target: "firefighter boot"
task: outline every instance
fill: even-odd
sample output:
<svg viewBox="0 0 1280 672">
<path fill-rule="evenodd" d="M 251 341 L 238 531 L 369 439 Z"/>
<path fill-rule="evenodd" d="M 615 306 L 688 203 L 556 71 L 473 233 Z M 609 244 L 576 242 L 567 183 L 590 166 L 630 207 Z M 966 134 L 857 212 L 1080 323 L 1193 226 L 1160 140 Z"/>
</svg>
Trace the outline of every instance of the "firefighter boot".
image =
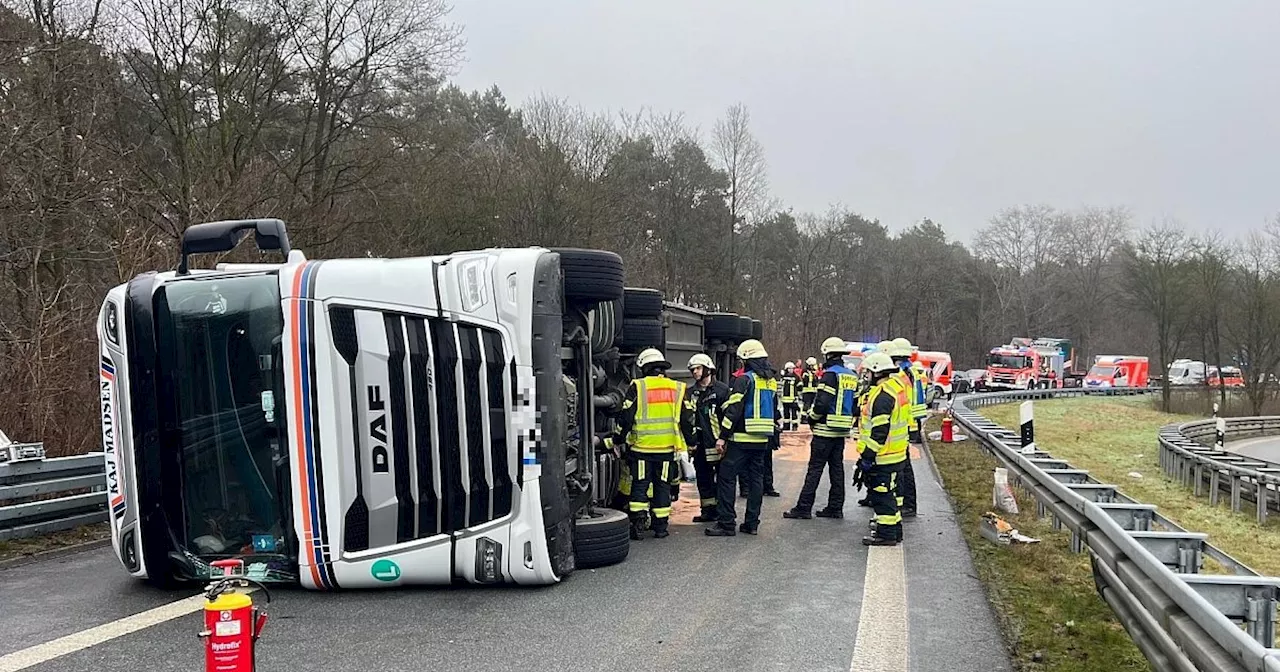
<svg viewBox="0 0 1280 672">
<path fill-rule="evenodd" d="M 631 520 L 630 538 L 633 540 L 640 540 L 642 537 L 642 533 L 648 526 L 648 516 L 644 512 L 639 513 L 632 513 Z"/>
<path fill-rule="evenodd" d="M 815 516 L 822 518 L 839 519 L 843 519 L 843 511 L 829 508 L 824 508 L 814 513 Z"/>
<path fill-rule="evenodd" d="M 812 513 L 808 511 L 793 508 L 783 513 L 783 517 L 789 519 L 803 519 L 807 520 L 813 517 Z"/>
<path fill-rule="evenodd" d="M 668 519 L 664 517 L 655 517 L 652 523 L 653 537 L 659 539 L 669 537 L 668 524 Z"/>
<path fill-rule="evenodd" d="M 696 523 L 702 523 L 715 522 L 718 520 L 715 507 L 708 508 L 702 508 L 700 514 L 692 518 L 692 521 Z"/>
<path fill-rule="evenodd" d="M 898 539 L 894 538 L 885 538 L 875 535 L 862 537 L 862 544 L 865 546 L 896 546 L 900 543 Z"/>
</svg>

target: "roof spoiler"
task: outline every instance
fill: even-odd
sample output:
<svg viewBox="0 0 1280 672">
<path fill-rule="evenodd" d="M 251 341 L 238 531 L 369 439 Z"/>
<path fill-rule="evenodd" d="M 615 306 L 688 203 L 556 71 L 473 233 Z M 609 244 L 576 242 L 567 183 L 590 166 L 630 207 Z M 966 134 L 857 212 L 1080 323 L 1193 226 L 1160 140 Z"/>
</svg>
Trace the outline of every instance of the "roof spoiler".
<svg viewBox="0 0 1280 672">
<path fill-rule="evenodd" d="M 291 250 L 285 223 L 279 219 L 263 219 L 225 220 L 198 224 L 187 228 L 182 234 L 180 259 L 177 271 L 178 275 L 189 275 L 189 256 L 195 254 L 215 253 L 229 251 L 235 248 L 249 231 L 253 230 L 256 244 L 260 251 L 280 250 L 287 258 Z"/>
</svg>

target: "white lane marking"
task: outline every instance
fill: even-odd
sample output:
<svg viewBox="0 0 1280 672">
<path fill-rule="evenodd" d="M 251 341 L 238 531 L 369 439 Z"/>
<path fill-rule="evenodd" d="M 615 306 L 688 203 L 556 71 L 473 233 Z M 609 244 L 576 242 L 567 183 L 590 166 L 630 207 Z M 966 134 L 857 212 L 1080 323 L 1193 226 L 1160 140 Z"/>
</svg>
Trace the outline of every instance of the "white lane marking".
<svg viewBox="0 0 1280 672">
<path fill-rule="evenodd" d="M 205 603 L 205 596 L 200 594 L 146 611 L 5 655 L 0 657 L 0 672 L 17 672 L 47 661 L 85 649 L 158 624 L 200 611 Z"/>
<path fill-rule="evenodd" d="M 905 566 L 903 545 L 891 547 L 869 547 L 863 595 L 854 650 L 850 667 L 850 672 L 908 672 L 908 623 Z"/>
</svg>

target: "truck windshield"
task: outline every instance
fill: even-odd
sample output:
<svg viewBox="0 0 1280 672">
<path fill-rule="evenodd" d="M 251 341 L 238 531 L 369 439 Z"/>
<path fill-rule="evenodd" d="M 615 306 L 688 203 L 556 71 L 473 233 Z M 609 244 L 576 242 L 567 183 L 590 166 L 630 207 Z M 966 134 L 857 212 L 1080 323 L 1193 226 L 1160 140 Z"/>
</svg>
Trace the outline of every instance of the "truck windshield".
<svg viewBox="0 0 1280 672">
<path fill-rule="evenodd" d="M 283 324 L 277 276 L 273 274 L 214 278 L 189 278 L 163 285 L 155 295 L 158 342 L 165 369 L 174 373 L 169 382 L 170 405 L 177 415 L 167 450 L 178 451 L 181 463 L 182 529 L 171 530 L 189 552 L 203 560 L 283 552 L 288 537 L 282 520 L 289 496 L 283 414 L 283 379 L 280 351 Z"/>
<path fill-rule="evenodd" d="M 999 368 L 1022 369 L 1028 366 L 1027 357 L 1018 355 L 1005 355 L 991 354 L 988 362 L 989 366 Z"/>
<path fill-rule="evenodd" d="M 1115 374 L 1117 368 L 1113 365 L 1094 365 L 1088 373 L 1089 376 L 1109 378 Z"/>
</svg>

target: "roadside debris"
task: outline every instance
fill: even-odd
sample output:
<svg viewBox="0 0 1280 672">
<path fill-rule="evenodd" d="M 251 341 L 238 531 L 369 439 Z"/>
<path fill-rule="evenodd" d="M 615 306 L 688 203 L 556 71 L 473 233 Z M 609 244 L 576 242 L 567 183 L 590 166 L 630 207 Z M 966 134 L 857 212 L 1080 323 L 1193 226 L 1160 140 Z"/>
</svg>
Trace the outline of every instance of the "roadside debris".
<svg viewBox="0 0 1280 672">
<path fill-rule="evenodd" d="M 1040 540 L 1022 534 L 1003 519 L 993 512 L 986 512 L 983 517 L 980 529 L 981 535 L 996 544 L 1009 545 L 1013 543 L 1019 543 L 1026 544 L 1039 543 Z"/>
<path fill-rule="evenodd" d="M 1139 479 L 1143 478 L 1143 476 L 1140 472 L 1132 471 L 1127 474 L 1130 478 Z"/>
<path fill-rule="evenodd" d="M 998 509 L 1008 514 L 1015 515 L 1019 512 L 1017 501 L 1008 482 L 1008 473 L 1006 468 L 996 468 L 994 471 L 994 481 L 992 503 Z"/>
</svg>

